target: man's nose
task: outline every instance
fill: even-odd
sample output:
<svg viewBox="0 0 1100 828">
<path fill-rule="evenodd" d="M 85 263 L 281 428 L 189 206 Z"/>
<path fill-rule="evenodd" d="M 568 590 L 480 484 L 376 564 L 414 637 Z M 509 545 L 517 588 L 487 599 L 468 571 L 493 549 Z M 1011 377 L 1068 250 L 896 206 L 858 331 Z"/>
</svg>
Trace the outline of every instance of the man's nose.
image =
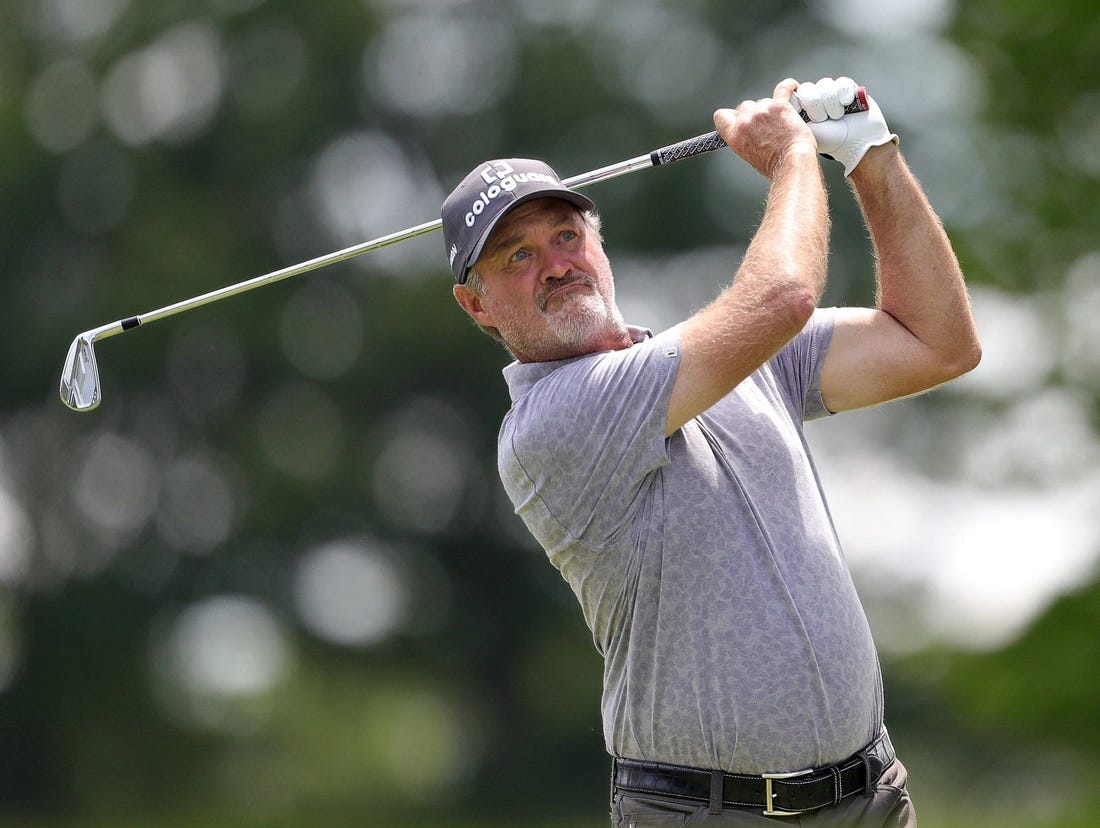
<svg viewBox="0 0 1100 828">
<path fill-rule="evenodd" d="M 541 281 L 546 282 L 552 279 L 562 279 L 573 267 L 573 263 L 565 252 L 550 245 L 543 254 L 543 265 L 540 275 Z"/>
</svg>

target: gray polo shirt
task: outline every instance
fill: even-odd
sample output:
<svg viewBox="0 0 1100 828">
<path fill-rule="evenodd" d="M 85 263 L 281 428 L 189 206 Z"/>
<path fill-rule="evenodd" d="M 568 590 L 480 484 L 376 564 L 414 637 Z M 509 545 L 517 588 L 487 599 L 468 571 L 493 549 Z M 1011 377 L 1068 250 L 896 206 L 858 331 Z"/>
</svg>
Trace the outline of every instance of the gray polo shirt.
<svg viewBox="0 0 1100 828">
<path fill-rule="evenodd" d="M 607 750 L 617 756 L 746 773 L 779 772 L 824 765 L 846 758 L 871 740 L 882 725 L 882 692 L 878 660 L 867 621 L 850 577 L 802 430 L 803 421 L 826 413 L 819 393 L 820 364 L 832 333 L 833 310 L 818 310 L 802 333 L 724 398 L 666 439 L 663 426 L 681 352 L 678 326 L 651 338 L 636 328 L 633 347 L 556 362 L 509 365 L 504 371 L 513 402 L 498 437 L 499 472 L 516 510 L 575 593 L 605 664 L 602 709 Z"/>
</svg>

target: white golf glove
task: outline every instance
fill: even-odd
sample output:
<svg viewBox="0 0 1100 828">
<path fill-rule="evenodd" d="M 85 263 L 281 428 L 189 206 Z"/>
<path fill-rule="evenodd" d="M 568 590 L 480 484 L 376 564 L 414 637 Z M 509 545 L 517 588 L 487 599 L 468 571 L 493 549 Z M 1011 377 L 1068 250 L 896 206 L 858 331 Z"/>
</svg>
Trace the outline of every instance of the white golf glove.
<svg viewBox="0 0 1100 828">
<path fill-rule="evenodd" d="M 817 82 L 802 82 L 792 96 L 792 105 L 804 113 L 817 142 L 819 154 L 844 164 L 845 176 L 850 175 L 869 148 L 890 142 L 899 143 L 898 136 L 890 131 L 877 104 L 870 96 L 866 96 L 867 110 L 847 114 L 844 108 L 854 102 L 858 93 L 858 85 L 850 78 L 842 77 L 837 79 L 823 78 Z"/>
</svg>

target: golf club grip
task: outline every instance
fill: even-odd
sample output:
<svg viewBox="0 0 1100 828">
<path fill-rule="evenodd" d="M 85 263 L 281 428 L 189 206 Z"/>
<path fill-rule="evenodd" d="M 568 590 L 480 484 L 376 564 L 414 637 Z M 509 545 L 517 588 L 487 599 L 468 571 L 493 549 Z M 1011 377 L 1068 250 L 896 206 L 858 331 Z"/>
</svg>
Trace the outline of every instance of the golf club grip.
<svg viewBox="0 0 1100 828">
<path fill-rule="evenodd" d="M 725 147 L 725 142 L 715 130 L 714 132 L 698 136 L 661 148 L 650 153 L 650 159 L 653 166 L 659 166 Z M 845 114 L 850 114 L 866 111 L 869 107 L 865 88 L 861 85 L 857 90 L 856 97 L 844 110 Z M 810 121 L 808 116 L 804 111 L 798 110 L 804 121 Z"/>
<path fill-rule="evenodd" d="M 704 153 L 726 147 L 725 142 L 716 130 L 709 133 L 691 138 L 650 152 L 650 159 L 653 166 L 663 165 Z"/>
</svg>

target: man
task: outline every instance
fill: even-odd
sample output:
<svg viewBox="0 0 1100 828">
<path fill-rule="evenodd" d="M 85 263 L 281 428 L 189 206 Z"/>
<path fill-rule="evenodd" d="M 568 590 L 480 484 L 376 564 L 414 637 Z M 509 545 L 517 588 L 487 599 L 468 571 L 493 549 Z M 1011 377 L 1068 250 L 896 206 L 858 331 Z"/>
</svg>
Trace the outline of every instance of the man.
<svg viewBox="0 0 1100 828">
<path fill-rule="evenodd" d="M 961 272 L 946 235 L 904 160 L 873 98 L 867 113 L 843 114 L 857 90 L 853 81 L 825 79 L 813 85 L 784 80 L 770 97 L 715 112 L 715 124 L 726 144 L 770 181 L 764 215 L 731 284 L 709 305 L 679 325 L 655 336 L 625 323 L 615 305 L 613 279 L 591 200 L 562 186 L 554 171 L 540 162 L 516 159 L 481 164 L 450 194 L 441 212 L 456 301 L 477 324 L 501 340 L 517 360 L 504 370 L 513 403 L 499 434 L 499 471 L 517 512 L 575 592 L 605 663 L 602 707 L 606 745 L 614 757 L 612 815 L 614 825 L 765 823 L 785 812 L 795 824 L 914 825 L 905 774 L 884 729 L 881 679 L 875 646 L 841 552 L 802 432 L 803 420 L 925 391 L 975 367 L 981 353 Z M 876 248 L 877 307 L 817 310 L 825 283 L 830 224 L 819 152 L 843 162 Z"/>
</svg>

